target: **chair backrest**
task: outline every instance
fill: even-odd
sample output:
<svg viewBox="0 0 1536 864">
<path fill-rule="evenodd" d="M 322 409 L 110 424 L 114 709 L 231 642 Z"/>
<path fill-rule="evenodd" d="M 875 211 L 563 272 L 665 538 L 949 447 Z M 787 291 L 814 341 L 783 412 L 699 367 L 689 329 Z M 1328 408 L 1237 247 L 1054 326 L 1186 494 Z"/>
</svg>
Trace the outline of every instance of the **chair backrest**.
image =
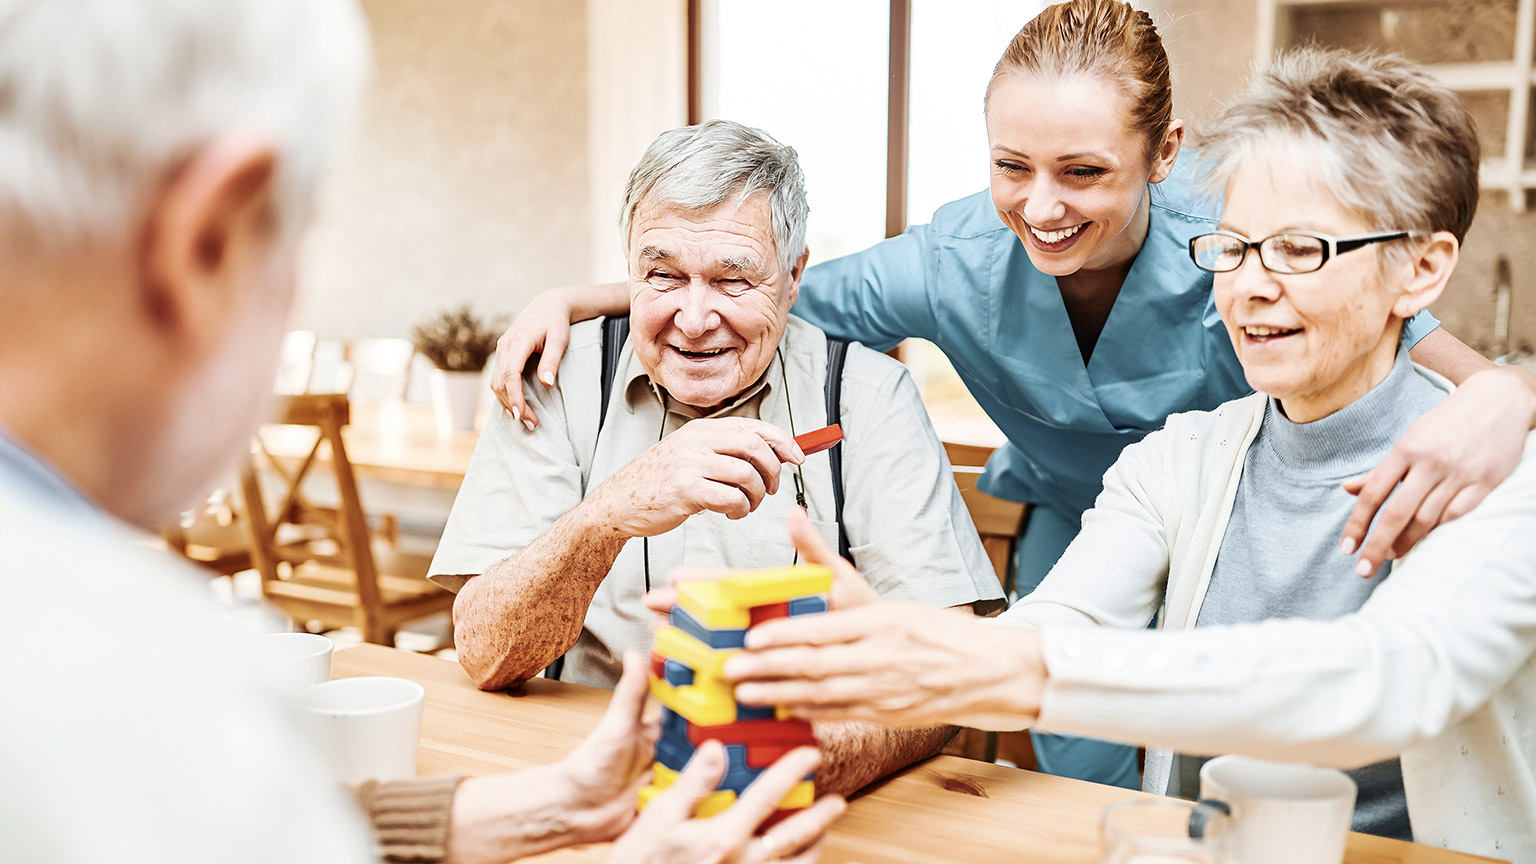
<svg viewBox="0 0 1536 864">
<path fill-rule="evenodd" d="M 1011 592 L 1014 587 L 1014 550 L 1027 513 L 1027 505 L 993 497 L 979 490 L 976 485 L 993 448 L 947 442 L 943 445 L 952 464 L 955 479 L 972 520 L 1004 591 Z"/>
<path fill-rule="evenodd" d="M 296 330 L 286 333 L 281 348 L 279 367 L 274 392 L 281 394 L 301 394 L 309 391 L 311 377 L 314 370 L 317 335 L 311 331 Z"/>
<path fill-rule="evenodd" d="M 257 433 L 255 452 L 242 466 L 241 480 L 252 539 L 252 558 L 265 583 L 280 578 L 279 565 L 299 566 L 308 560 L 354 570 L 359 604 L 365 611 L 383 608 L 369 532 L 352 466 L 347 457 L 341 430 L 351 421 L 348 398 L 341 394 L 307 394 L 279 398 L 271 423 L 314 427 L 318 432 L 313 446 L 302 460 L 285 464 L 271 458 Z M 334 510 L 311 506 L 304 496 L 303 485 L 317 465 L 327 465 L 334 478 L 339 506 Z M 280 504 L 274 509 L 267 506 L 260 475 L 263 466 L 281 478 Z"/>
<path fill-rule="evenodd" d="M 363 339 L 347 344 L 344 356 L 351 369 L 351 378 L 346 391 L 352 401 L 403 401 L 407 392 L 415 346 L 409 339 L 389 337 Z"/>
</svg>

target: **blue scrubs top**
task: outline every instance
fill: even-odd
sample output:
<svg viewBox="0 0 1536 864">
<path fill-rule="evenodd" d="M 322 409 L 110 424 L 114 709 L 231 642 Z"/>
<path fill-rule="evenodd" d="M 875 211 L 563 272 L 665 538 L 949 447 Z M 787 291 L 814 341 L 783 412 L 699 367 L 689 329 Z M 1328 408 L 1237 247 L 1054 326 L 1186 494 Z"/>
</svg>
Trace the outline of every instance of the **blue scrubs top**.
<svg viewBox="0 0 1536 864">
<path fill-rule="evenodd" d="M 884 351 L 908 336 L 928 339 L 943 349 L 968 389 L 1010 442 L 994 454 L 978 487 L 993 496 L 1051 507 L 1074 520 L 1093 504 L 1104 475 L 1125 446 L 1142 439 L 1174 413 L 1208 409 L 1251 392 L 1214 303 L 1211 274 L 1195 267 L 1187 252 L 1190 237 L 1216 229 L 1221 202 L 1203 196 L 1190 177 L 1196 158 L 1187 152 L 1166 180 L 1151 187 L 1149 234 L 1130 271 L 1086 367 L 1054 278 L 1034 268 L 1021 241 L 1001 221 L 986 191 L 940 207 L 929 225 L 916 226 L 865 251 L 808 268 L 794 311 L 834 335 Z M 1405 325 L 1402 344 L 1409 348 L 1439 324 L 1425 311 Z"/>
</svg>

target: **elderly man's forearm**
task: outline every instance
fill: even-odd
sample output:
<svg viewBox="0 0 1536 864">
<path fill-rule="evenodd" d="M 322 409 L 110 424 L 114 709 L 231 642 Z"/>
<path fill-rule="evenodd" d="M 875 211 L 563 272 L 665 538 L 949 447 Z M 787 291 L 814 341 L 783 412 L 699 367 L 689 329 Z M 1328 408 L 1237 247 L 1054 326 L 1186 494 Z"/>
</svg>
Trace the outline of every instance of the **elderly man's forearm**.
<svg viewBox="0 0 1536 864">
<path fill-rule="evenodd" d="M 948 725 L 913 729 L 893 729 L 861 721 L 816 723 L 815 732 L 823 753 L 823 763 L 816 775 L 817 794 L 837 794 L 847 796 L 884 777 L 916 762 L 936 755 L 955 734 L 957 728 Z"/>
<path fill-rule="evenodd" d="M 482 690 L 502 689 L 529 679 L 571 647 L 579 636 L 588 607 L 627 538 L 590 523 L 590 509 L 583 503 L 557 520 L 545 534 L 480 577 L 468 580 L 454 605 L 455 641 L 460 663 Z"/>
</svg>

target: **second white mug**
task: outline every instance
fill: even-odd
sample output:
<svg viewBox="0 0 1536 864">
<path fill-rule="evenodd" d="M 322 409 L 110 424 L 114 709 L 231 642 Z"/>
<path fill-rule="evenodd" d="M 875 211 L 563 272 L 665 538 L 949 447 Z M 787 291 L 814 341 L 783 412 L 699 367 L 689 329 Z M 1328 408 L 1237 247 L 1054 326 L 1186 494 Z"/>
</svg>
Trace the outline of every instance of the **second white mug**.
<svg viewBox="0 0 1536 864">
<path fill-rule="evenodd" d="M 415 777 L 425 690 L 418 684 L 405 679 L 389 677 L 355 677 L 338 679 L 310 687 L 299 696 L 340 779 L 344 783 L 354 785 L 370 780 L 394 780 Z"/>
<path fill-rule="evenodd" d="M 1236 861 L 1240 864 L 1338 864 L 1342 862 L 1357 793 L 1355 782 L 1341 771 L 1300 764 L 1274 762 L 1229 754 L 1208 761 L 1200 771 L 1200 802 L 1227 808 L 1236 824 Z"/>
</svg>

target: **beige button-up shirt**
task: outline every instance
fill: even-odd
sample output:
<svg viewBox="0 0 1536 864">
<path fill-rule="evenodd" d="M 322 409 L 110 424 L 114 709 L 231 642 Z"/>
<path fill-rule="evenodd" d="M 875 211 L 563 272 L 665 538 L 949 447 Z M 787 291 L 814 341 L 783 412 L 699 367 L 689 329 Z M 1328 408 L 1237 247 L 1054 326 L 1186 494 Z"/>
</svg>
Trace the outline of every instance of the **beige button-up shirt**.
<svg viewBox="0 0 1536 864">
<path fill-rule="evenodd" d="M 761 419 L 797 435 L 829 424 L 825 409 L 826 337 L 818 328 L 791 315 L 777 355 L 759 382 L 708 415 L 673 400 L 650 380 L 627 343 L 623 348 L 606 418 L 598 435 L 602 327 L 596 321 L 575 325 L 554 390 L 525 378 L 524 391 L 541 422 L 531 434 L 501 411 L 493 412 L 478 444 L 430 569 L 432 581 L 454 591 L 535 540 L 589 491 L 686 422 L 701 417 L 740 416 Z M 906 368 L 892 359 L 856 344 L 849 346 L 843 376 L 840 423 L 843 431 L 844 522 L 854 563 L 884 597 L 939 606 L 970 604 L 1001 605 L 1000 587 L 953 480 L 950 466 Z M 682 564 L 754 569 L 790 565 L 796 558 L 784 522 L 795 501 L 794 466 L 786 465 L 778 491 L 745 518 L 733 521 L 713 512 L 700 512 L 667 534 L 627 542 L 588 608 L 583 633 L 568 654 L 562 680 L 609 688 L 617 681 L 623 650 L 649 650 L 651 616 L 642 603 L 648 571 L 651 586 L 667 585 L 670 572 Z M 834 550 L 837 534 L 828 455 L 811 455 L 801 468 L 810 516 Z"/>
</svg>

